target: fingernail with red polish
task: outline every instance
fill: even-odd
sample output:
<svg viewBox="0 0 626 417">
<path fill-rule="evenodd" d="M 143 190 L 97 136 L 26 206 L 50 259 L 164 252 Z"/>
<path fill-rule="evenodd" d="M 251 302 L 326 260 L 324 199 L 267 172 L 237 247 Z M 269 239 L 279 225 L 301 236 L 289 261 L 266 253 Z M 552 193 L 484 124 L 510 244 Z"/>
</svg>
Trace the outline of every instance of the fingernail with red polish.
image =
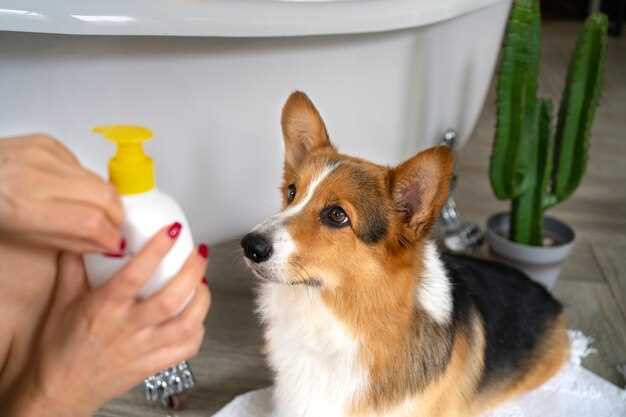
<svg viewBox="0 0 626 417">
<path fill-rule="evenodd" d="M 198 252 L 200 256 L 206 259 L 209 255 L 209 247 L 205 244 L 203 243 L 198 246 Z"/>
<path fill-rule="evenodd" d="M 203 277 L 202 279 L 202 283 L 207 286 L 208 286 L 208 281 L 206 277 Z"/>
<path fill-rule="evenodd" d="M 114 257 L 118 258 L 123 256 L 126 246 L 126 240 L 123 238 L 120 242 L 119 246 L 119 250 L 118 253 L 105 253 L 104 255 L 108 257 Z"/>
<path fill-rule="evenodd" d="M 167 233 L 170 238 L 175 239 L 179 236 L 182 227 L 181 223 L 177 222 L 175 222 L 168 228 Z"/>
</svg>

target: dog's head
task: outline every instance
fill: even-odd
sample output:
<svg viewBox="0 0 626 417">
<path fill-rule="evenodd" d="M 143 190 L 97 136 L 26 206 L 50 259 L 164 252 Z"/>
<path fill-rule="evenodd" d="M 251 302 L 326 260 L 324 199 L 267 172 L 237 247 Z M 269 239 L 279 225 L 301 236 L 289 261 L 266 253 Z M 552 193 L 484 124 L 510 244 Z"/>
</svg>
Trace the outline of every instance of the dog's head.
<svg viewBox="0 0 626 417">
<path fill-rule="evenodd" d="M 447 147 L 435 147 L 422 152 L 394 168 L 377 165 L 360 159 L 340 154 L 331 143 L 324 123 L 318 111 L 306 95 L 295 91 L 284 105 L 281 121 L 285 147 L 284 180 L 281 188 L 283 210 L 257 226 L 241 240 L 246 262 L 255 274 L 263 280 L 292 285 L 300 284 L 330 289 L 350 286 L 360 280 L 377 280 L 389 276 L 390 269 L 412 261 L 446 200 L 453 162 L 452 154 Z M 384 146 L 385 138 L 380 138 L 380 146 Z"/>
</svg>

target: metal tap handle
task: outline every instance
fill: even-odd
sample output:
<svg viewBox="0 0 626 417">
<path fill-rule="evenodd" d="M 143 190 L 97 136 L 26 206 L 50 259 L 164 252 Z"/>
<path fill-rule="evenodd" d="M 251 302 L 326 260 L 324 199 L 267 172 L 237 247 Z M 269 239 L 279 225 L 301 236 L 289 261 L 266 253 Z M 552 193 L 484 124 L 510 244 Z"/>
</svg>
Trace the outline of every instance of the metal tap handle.
<svg viewBox="0 0 626 417">
<path fill-rule="evenodd" d="M 450 195 L 441 212 L 440 219 L 445 231 L 444 244 L 449 250 L 456 252 L 462 252 L 477 249 L 482 244 L 483 238 L 483 232 L 478 224 L 471 222 L 464 222 L 458 210 L 452 194 L 458 179 L 456 166 L 455 165 L 450 187 Z M 455 147 L 457 140 L 457 133 L 453 130 L 449 128 L 444 134 L 441 140 L 441 144 L 449 147 L 456 153 Z"/>
</svg>

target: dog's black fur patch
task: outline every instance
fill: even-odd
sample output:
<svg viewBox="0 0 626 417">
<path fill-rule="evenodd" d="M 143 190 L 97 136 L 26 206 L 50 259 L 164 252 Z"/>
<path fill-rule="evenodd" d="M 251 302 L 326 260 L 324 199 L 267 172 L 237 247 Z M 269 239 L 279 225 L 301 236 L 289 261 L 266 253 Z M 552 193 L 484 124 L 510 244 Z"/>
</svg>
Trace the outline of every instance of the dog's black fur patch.
<svg viewBox="0 0 626 417">
<path fill-rule="evenodd" d="M 360 224 L 357 234 L 362 241 L 368 244 L 373 244 L 378 242 L 386 236 L 388 229 L 388 219 L 384 208 L 379 202 L 384 199 L 378 183 L 375 178 L 366 171 L 354 165 L 346 165 L 346 168 L 350 170 L 350 174 L 349 178 L 354 181 L 359 193 L 354 203 L 361 217 Z"/>
<path fill-rule="evenodd" d="M 548 327 L 562 311 L 562 305 L 541 285 L 528 278 L 523 272 L 499 263 L 459 255 L 443 254 L 442 259 L 446 267 L 453 289 L 454 317 L 455 327 L 468 325 L 472 310 L 476 309 L 482 318 L 486 339 L 484 371 L 480 382 L 479 389 L 495 384 L 504 377 L 515 373 L 520 370 L 533 359 L 533 355 L 543 338 Z"/>
</svg>

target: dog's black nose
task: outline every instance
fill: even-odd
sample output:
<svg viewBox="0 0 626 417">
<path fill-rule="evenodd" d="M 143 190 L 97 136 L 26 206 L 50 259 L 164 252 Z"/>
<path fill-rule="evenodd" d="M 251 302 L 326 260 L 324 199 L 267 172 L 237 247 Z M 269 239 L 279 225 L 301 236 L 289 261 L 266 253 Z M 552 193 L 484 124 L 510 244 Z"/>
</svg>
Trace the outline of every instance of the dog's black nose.
<svg viewBox="0 0 626 417">
<path fill-rule="evenodd" d="M 241 241 L 241 245 L 244 250 L 244 253 L 247 258 L 256 263 L 260 263 L 270 258 L 273 250 L 271 242 L 267 238 L 260 234 L 256 233 L 250 233 L 245 235 Z"/>
</svg>

